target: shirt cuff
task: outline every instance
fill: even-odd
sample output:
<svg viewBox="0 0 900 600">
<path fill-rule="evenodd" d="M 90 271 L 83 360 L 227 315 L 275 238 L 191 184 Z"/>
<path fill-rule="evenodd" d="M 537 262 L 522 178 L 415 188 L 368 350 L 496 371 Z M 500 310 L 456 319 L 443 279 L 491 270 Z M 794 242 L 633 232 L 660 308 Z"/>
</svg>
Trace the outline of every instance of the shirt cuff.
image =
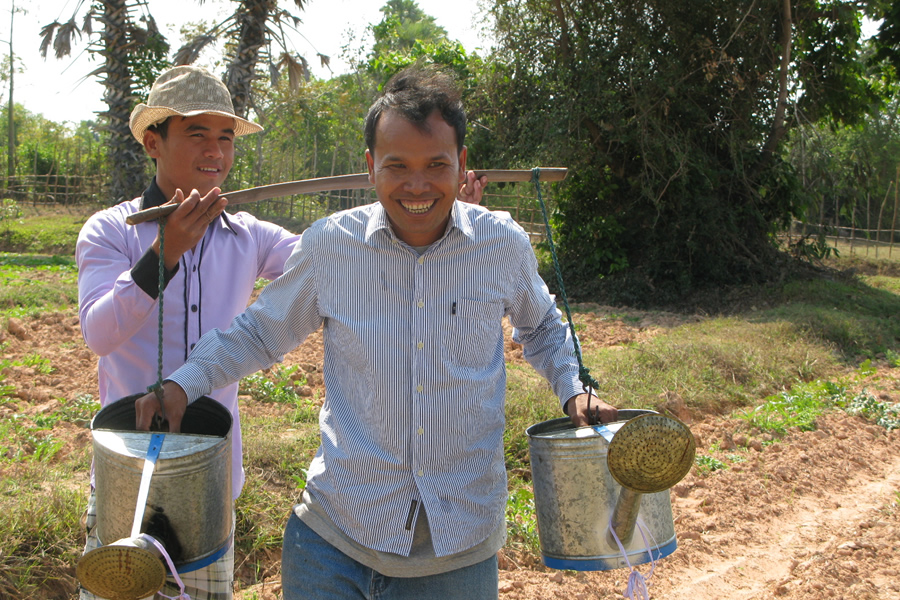
<svg viewBox="0 0 900 600">
<path fill-rule="evenodd" d="M 186 363 L 166 379 L 179 385 L 186 394 L 189 405 L 201 397 L 207 395 L 212 391 L 207 377 L 201 367 L 190 363 Z"/>
<path fill-rule="evenodd" d="M 131 276 L 134 281 L 144 292 L 154 300 L 158 298 L 159 292 L 159 256 L 152 248 L 148 248 L 141 257 L 131 269 Z M 180 264 L 176 264 L 175 268 L 171 270 L 164 268 L 164 289 L 177 272 Z"/>
</svg>

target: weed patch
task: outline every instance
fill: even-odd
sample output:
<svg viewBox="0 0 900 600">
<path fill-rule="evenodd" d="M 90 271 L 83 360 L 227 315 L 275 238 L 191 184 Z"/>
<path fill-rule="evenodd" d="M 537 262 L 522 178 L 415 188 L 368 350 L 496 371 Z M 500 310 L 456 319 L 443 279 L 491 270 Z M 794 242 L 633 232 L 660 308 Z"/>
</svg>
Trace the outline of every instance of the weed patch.
<svg viewBox="0 0 900 600">
<path fill-rule="evenodd" d="M 809 383 L 796 384 L 790 391 L 784 391 L 766 398 L 764 403 L 751 410 L 738 411 L 737 416 L 745 420 L 752 426 L 764 431 L 783 436 L 790 428 L 794 427 L 802 431 L 814 430 L 816 421 L 819 416 L 839 403 L 844 394 L 844 388 L 834 383 L 826 381 L 817 381 Z"/>
<path fill-rule="evenodd" d="M 866 419 L 872 421 L 889 431 L 897 429 L 900 429 L 900 405 L 893 403 L 888 403 L 880 401 L 865 390 L 849 399 L 844 409 L 848 414 L 861 416 Z"/>
<path fill-rule="evenodd" d="M 534 500 L 534 495 L 531 489 L 526 487 L 521 487 L 509 493 L 506 509 L 507 535 L 507 544 L 517 549 L 523 549 L 536 554 L 540 551 Z"/>
</svg>

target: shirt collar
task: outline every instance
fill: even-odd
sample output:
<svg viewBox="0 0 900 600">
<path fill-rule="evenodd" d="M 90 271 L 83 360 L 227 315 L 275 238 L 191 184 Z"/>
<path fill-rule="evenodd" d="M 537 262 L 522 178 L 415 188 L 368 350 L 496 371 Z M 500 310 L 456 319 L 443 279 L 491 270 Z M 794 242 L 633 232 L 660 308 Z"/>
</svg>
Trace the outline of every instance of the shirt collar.
<svg viewBox="0 0 900 600">
<path fill-rule="evenodd" d="M 141 210 L 152 208 L 166 203 L 169 199 L 167 199 L 158 185 L 155 176 L 147 188 L 143 193 L 141 199 Z M 231 222 L 230 217 L 226 212 L 222 212 L 221 217 L 220 224 L 235 234 L 238 233 Z"/>
<path fill-rule="evenodd" d="M 168 201 L 159 187 L 154 176 L 149 185 L 142 195 L 141 204 L 141 210 L 145 210 L 151 208 L 164 204 Z"/>
<path fill-rule="evenodd" d="M 448 236 L 453 229 L 457 229 L 465 236 L 471 238 L 474 234 L 471 212 L 463 208 L 463 203 L 457 200 L 453 204 L 447 228 L 442 236 L 435 243 Z M 373 235 L 380 230 L 384 230 L 392 240 L 399 240 L 391 228 L 386 212 L 380 202 L 376 201 L 372 206 L 371 217 L 368 222 L 365 235 L 366 242 L 370 242 Z"/>
</svg>

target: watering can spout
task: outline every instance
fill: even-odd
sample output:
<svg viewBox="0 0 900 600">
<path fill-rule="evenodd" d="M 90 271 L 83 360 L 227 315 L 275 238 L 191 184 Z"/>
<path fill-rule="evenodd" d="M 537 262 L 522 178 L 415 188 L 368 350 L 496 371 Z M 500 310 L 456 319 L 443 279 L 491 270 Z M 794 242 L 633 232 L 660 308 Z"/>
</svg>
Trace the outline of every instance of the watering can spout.
<svg viewBox="0 0 900 600">
<path fill-rule="evenodd" d="M 633 491 L 626 488 L 622 488 L 619 494 L 610 522 L 610 533 L 609 533 L 611 545 L 616 546 L 616 538 L 623 544 L 627 544 L 632 540 L 638 516 L 640 511 L 642 494 Z"/>
</svg>

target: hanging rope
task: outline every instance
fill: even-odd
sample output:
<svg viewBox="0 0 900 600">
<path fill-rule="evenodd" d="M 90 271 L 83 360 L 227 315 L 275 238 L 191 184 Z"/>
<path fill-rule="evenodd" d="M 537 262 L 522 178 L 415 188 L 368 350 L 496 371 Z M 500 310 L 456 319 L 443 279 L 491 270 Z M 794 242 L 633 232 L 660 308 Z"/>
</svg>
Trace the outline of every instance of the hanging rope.
<svg viewBox="0 0 900 600">
<path fill-rule="evenodd" d="M 161 430 L 166 419 L 163 398 L 163 318 L 164 303 L 163 300 L 164 295 L 165 277 L 164 247 L 165 243 L 165 228 L 166 218 L 159 218 L 158 225 L 160 244 L 158 270 L 158 352 L 157 379 L 156 383 L 148 388 L 148 392 L 151 391 L 155 393 L 161 409 L 161 416 L 154 421 Z"/>
<path fill-rule="evenodd" d="M 561 271 L 552 237 L 552 233 L 546 207 L 542 197 L 540 182 L 540 168 L 536 167 L 532 169 L 532 181 L 535 187 L 545 226 L 549 248 L 553 262 L 558 285 L 563 302 L 568 322 L 572 335 L 575 355 L 579 366 L 579 379 L 583 385 L 585 392 L 590 393 L 591 389 L 598 390 L 599 384 L 590 374 L 589 370 L 584 366 L 579 341 L 575 329 L 563 282 Z"/>
</svg>

